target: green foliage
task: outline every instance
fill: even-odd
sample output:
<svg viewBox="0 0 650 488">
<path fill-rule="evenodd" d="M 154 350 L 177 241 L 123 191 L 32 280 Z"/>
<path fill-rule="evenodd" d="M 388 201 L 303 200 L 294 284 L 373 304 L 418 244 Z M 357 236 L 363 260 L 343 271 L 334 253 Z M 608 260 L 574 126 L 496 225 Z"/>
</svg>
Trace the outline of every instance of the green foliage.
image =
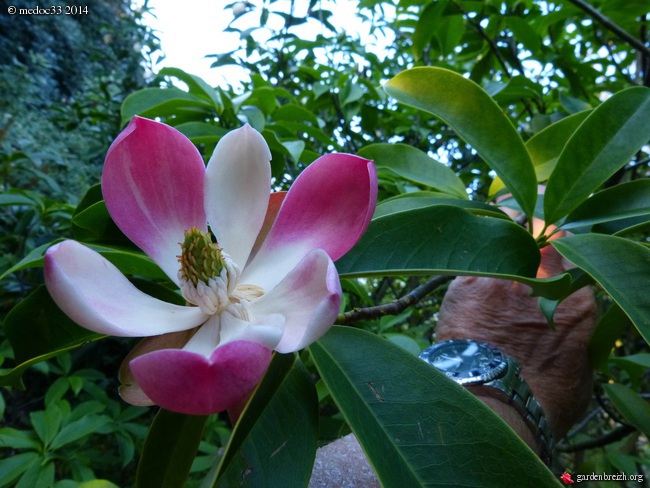
<svg viewBox="0 0 650 488">
<path fill-rule="evenodd" d="M 379 204 L 369 229 L 354 249 L 336 263 L 344 283 L 344 311 L 392 305 L 435 275 L 482 275 L 514 280 L 530 285 L 550 321 L 558 303 L 581 285 L 595 288 L 603 314 L 589 349 L 597 372 L 596 399 L 587 418 L 561 442 L 553 474 L 482 404 L 413 357 L 433 335 L 444 286 L 393 315 L 355 321 L 358 330 L 335 328 L 300 357 L 278 355 L 232 430 L 223 417 L 193 418 L 161 411 L 151 427 L 139 469 L 138 485 L 234 486 L 306 486 L 316 445 L 354 430 L 384 486 L 515 485 L 554 486 L 566 465 L 582 472 L 648 472 L 648 318 L 649 170 L 650 66 L 646 3 L 594 0 L 591 5 L 611 20 L 609 24 L 578 7 L 582 2 L 434 0 L 393 2 L 362 0 L 357 13 L 370 31 L 366 38 L 336 29 L 329 11 L 315 0 L 286 4 L 271 0 L 236 17 L 227 30 L 241 34 L 240 49 L 214 56 L 214 68 L 236 64 L 251 76 L 240 88 L 212 88 L 200 77 L 167 67 L 143 90 L 140 67 L 129 49 L 133 41 L 156 44 L 133 18 L 67 19 L 64 28 L 37 18 L 0 18 L 3 27 L 19 21 L 22 30 L 2 29 L 0 54 L 7 68 L 0 77 L 12 124 L 5 118 L 2 135 L 3 191 L 0 195 L 0 221 L 7 232 L 0 242 L 3 297 L 5 341 L 0 348 L 0 384 L 10 388 L 0 398 L 0 452 L 10 453 L 0 461 L 1 486 L 86 485 L 96 478 L 122 486 L 133 486 L 136 454 L 142 447 L 150 413 L 113 399 L 115 373 L 130 344 L 101 340 L 66 319 L 38 283 L 45 249 L 67 235 L 99 251 L 147 293 L 177 303 L 184 303 L 164 274 L 123 236 L 110 219 L 98 185 L 85 189 L 99 179 L 101 157 L 120 128 L 135 114 L 159 119 L 183 132 L 208 159 L 219 139 L 245 121 L 262 133 L 271 150 L 274 189 L 286 189 L 300 172 L 321 154 L 342 150 L 376 160 L 379 177 Z M 91 31 L 124 33 L 97 47 L 97 58 L 83 54 L 74 67 L 52 48 L 38 53 L 34 46 L 91 38 Z M 578 267 L 555 277 L 536 279 L 540 250 L 550 244 Z M 91 361 L 85 370 L 60 365 L 71 358 L 81 362 L 90 351 L 108 352 L 106 365 Z M 528 214 L 528 229 L 491 203 L 509 193 L 500 205 Z M 36 37 L 13 58 L 6 56 L 27 28 Z M 15 404 L 42 394 L 23 415 L 7 413 Z M 532 216 L 545 219 L 547 226 L 533 234 Z M 485 451 L 497 452 L 500 463 L 484 463 Z M 298 30 L 302 25 L 317 33 L 310 37 Z M 388 48 L 372 51 L 385 38 Z M 99 1 L 97 9 L 117 9 Z"/>
</svg>

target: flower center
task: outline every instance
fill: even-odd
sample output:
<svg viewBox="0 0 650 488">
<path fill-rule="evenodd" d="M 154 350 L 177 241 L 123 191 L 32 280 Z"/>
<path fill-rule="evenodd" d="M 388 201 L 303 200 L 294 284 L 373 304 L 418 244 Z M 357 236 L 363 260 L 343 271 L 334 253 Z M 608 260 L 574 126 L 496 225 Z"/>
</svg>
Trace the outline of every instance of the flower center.
<svg viewBox="0 0 650 488">
<path fill-rule="evenodd" d="M 219 276 L 225 265 L 224 258 L 222 251 L 218 246 L 216 242 L 212 242 L 212 238 L 210 233 L 205 233 L 193 226 L 189 231 L 185 231 L 185 239 L 183 243 L 180 243 L 182 252 L 178 259 L 181 264 L 180 274 L 179 277 L 183 280 L 191 283 L 196 287 L 199 282 L 208 283 L 210 279 Z"/>
<path fill-rule="evenodd" d="M 188 302 L 198 306 L 205 314 L 214 315 L 227 309 L 233 314 L 244 320 L 250 321 L 250 315 L 248 309 L 248 302 L 264 294 L 263 289 L 256 285 L 238 284 L 240 269 L 218 245 L 218 243 L 212 241 L 212 235 L 194 227 L 185 232 L 185 237 L 178 260 L 181 265 L 178 275 L 182 295 Z"/>
</svg>

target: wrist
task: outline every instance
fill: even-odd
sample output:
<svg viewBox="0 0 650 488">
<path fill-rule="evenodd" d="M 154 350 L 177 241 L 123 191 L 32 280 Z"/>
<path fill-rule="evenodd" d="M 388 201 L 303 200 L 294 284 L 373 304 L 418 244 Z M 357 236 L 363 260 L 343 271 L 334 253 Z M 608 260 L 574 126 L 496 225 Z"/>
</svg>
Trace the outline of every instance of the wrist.
<svg viewBox="0 0 650 488">
<path fill-rule="evenodd" d="M 546 463 L 550 463 L 553 446 L 551 427 L 542 407 L 533 394 L 530 387 L 520 375 L 520 365 L 511 357 L 490 343 L 468 339 L 455 339 L 436 343 L 426 349 L 420 354 L 421 358 L 459 384 L 463 385 L 502 417 Z"/>
</svg>

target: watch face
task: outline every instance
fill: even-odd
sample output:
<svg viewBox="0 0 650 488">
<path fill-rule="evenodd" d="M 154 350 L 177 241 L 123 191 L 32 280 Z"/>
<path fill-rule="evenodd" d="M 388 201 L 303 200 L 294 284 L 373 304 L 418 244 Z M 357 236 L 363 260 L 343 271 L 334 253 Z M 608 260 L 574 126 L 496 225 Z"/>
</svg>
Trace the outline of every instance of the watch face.
<svg viewBox="0 0 650 488">
<path fill-rule="evenodd" d="M 467 340 L 451 340 L 432 345 L 421 353 L 420 357 L 457 382 L 464 385 L 481 384 L 500 376 L 505 371 L 507 364 L 504 356 L 499 350 L 488 344 Z"/>
</svg>

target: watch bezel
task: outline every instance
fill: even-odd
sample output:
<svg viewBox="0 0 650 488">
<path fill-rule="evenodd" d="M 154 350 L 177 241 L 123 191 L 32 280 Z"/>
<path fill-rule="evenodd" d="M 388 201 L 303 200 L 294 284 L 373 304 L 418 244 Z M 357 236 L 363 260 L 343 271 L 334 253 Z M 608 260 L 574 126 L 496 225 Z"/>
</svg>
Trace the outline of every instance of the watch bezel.
<svg viewBox="0 0 650 488">
<path fill-rule="evenodd" d="M 479 385 L 483 384 L 500 377 L 507 371 L 508 366 L 506 357 L 500 350 L 488 343 L 465 339 L 455 339 L 434 344 L 421 352 L 420 357 L 421 358 L 456 382 L 464 386 Z M 432 362 L 431 357 L 443 350 L 451 348 L 457 349 L 459 347 L 466 347 L 477 346 L 476 351 L 472 355 L 474 358 L 479 351 L 489 353 L 492 357 L 491 362 L 480 370 L 475 368 L 461 371 L 446 371 Z"/>
</svg>

